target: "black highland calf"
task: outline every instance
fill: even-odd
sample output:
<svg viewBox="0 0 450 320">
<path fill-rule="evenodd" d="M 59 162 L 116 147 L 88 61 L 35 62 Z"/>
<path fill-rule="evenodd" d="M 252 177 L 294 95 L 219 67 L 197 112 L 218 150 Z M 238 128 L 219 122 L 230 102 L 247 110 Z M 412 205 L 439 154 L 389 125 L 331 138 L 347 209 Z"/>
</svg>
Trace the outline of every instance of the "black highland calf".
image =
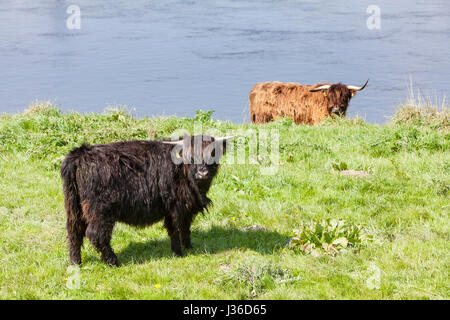
<svg viewBox="0 0 450 320">
<path fill-rule="evenodd" d="M 211 201 L 206 195 L 219 166 L 218 162 L 224 151 L 226 138 L 215 138 L 207 136 L 196 136 L 177 141 L 127 141 L 89 146 L 85 144 L 72 150 L 61 163 L 61 176 L 63 181 L 64 201 L 67 218 L 67 227 L 70 259 L 71 264 L 80 264 L 82 243 L 85 235 L 100 253 L 102 260 L 111 265 L 118 266 L 118 260 L 110 245 L 110 241 L 114 226 L 117 221 L 140 227 L 144 227 L 163 220 L 171 240 L 171 250 L 181 257 L 181 244 L 186 248 L 191 248 L 190 233 L 191 223 L 196 214 L 206 209 Z"/>
</svg>

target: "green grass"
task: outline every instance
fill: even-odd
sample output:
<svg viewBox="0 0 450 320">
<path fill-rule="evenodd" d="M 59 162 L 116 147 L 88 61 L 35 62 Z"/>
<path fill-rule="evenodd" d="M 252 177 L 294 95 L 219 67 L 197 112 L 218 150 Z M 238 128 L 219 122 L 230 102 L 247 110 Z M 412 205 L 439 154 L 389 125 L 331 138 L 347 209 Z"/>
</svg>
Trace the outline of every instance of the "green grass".
<svg viewBox="0 0 450 320">
<path fill-rule="evenodd" d="M 450 138 L 447 120 L 419 121 L 420 112 L 407 113 L 409 121 L 399 121 L 400 117 L 385 125 L 371 125 L 360 120 L 330 119 L 317 126 L 296 125 L 287 119 L 261 126 L 245 124 L 237 125 L 212 119 L 207 112 L 199 112 L 195 119 L 223 134 L 232 129 L 278 129 L 280 134 L 280 166 L 276 175 L 263 175 L 258 165 L 222 165 L 209 193 L 214 204 L 207 213 L 197 216 L 192 227 L 193 249 L 180 259 L 171 254 L 168 235 L 160 223 L 144 229 L 137 229 L 118 223 L 113 234 L 112 245 L 122 265 L 119 269 L 106 266 L 87 240 L 84 245 L 78 290 L 67 286 L 77 272 L 69 270 L 62 189 L 59 174 L 60 161 L 68 151 L 86 141 L 93 144 L 121 140 L 166 137 L 176 129 L 184 128 L 192 132 L 195 120 L 175 117 L 135 119 L 124 110 L 111 110 L 102 114 L 63 113 L 46 103 L 37 103 L 23 113 L 0 116 L 0 299 L 367 299 L 449 299 Z M 287 248 L 290 238 L 297 236 L 301 226 L 328 219 L 360 226 L 373 240 L 355 248 L 350 247 L 333 256 L 323 255 L 316 256 Z M 364 171 L 368 176 L 344 175 L 345 170 Z M 251 229 L 254 224 L 265 228 Z"/>
</svg>

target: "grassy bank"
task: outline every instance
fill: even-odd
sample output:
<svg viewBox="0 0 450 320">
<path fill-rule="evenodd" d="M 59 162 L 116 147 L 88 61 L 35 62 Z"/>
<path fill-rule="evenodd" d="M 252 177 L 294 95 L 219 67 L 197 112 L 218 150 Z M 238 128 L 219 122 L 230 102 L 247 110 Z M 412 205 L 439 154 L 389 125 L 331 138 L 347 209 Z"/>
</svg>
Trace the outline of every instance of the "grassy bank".
<svg viewBox="0 0 450 320">
<path fill-rule="evenodd" d="M 64 210 L 59 169 L 60 161 L 69 150 L 85 141 L 93 144 L 122 140 L 167 137 L 177 128 L 193 129 L 194 119 L 170 117 L 166 118 L 135 119 L 124 111 L 111 111 L 100 114 L 63 113 L 47 104 L 35 104 L 23 113 L 0 116 L 0 298 L 73 299 L 85 298 L 108 299 L 338 299 L 449 299 L 449 281 L 450 143 L 448 109 L 433 117 L 429 112 L 403 109 L 386 125 L 371 125 L 359 120 L 328 120 L 318 126 L 298 126 L 286 119 L 259 127 L 247 124 L 237 125 L 210 119 L 207 113 L 198 113 L 196 118 L 207 128 L 214 128 L 223 133 L 231 129 L 265 128 L 278 129 L 280 134 L 280 166 L 276 175 L 262 175 L 259 165 L 223 165 L 208 195 L 214 202 L 208 213 L 197 217 L 193 225 L 192 239 L 194 247 L 183 259 L 172 256 L 168 237 L 161 223 L 140 230 L 118 223 L 111 244 L 123 266 L 112 269 L 100 261 L 98 252 L 85 240 L 82 266 L 79 272 L 79 288 L 68 285 L 78 273 L 68 268 Z M 339 219 L 361 230 L 360 244 L 341 249 L 337 254 L 313 253 L 298 247 L 290 249 L 286 245 L 292 237 L 299 237 L 299 228 L 316 233 L 312 222 Z"/>
</svg>

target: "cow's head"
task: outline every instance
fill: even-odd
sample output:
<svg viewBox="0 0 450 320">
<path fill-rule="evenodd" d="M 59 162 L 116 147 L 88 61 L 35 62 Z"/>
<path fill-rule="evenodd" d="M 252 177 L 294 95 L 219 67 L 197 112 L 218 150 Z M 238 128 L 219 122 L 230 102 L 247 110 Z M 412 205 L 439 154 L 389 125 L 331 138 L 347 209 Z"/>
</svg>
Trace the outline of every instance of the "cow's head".
<svg viewBox="0 0 450 320">
<path fill-rule="evenodd" d="M 192 177 L 200 184 L 204 183 L 209 184 L 217 172 L 220 160 L 225 152 L 226 148 L 226 142 L 234 137 L 232 136 L 215 138 L 211 136 L 203 135 L 199 135 L 195 136 L 187 136 L 175 141 L 163 141 L 164 143 L 174 145 L 174 146 L 171 152 L 172 161 L 176 164 L 183 164 L 185 169 L 189 170 L 190 176 Z"/>
<path fill-rule="evenodd" d="M 322 92 L 328 102 L 327 109 L 328 107 L 328 114 L 333 115 L 345 115 L 349 103 L 351 98 L 355 96 L 356 92 L 363 90 L 367 84 L 368 80 L 361 87 L 348 85 L 344 85 L 340 83 L 334 84 L 328 84 L 322 85 L 316 88 L 311 89 L 310 92 Z"/>
</svg>

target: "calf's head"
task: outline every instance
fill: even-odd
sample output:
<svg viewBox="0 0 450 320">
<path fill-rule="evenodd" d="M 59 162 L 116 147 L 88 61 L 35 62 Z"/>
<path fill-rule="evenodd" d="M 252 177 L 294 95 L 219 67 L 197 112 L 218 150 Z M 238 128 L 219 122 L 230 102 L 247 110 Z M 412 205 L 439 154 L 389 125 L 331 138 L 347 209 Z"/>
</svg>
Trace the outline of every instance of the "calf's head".
<svg viewBox="0 0 450 320">
<path fill-rule="evenodd" d="M 204 135 L 199 135 L 195 136 L 186 136 L 179 140 L 175 141 L 164 141 L 164 143 L 174 145 L 171 154 L 172 161 L 176 164 L 182 164 L 189 175 L 194 178 L 199 185 L 204 184 L 209 184 L 216 174 L 217 172 L 220 160 L 225 152 L 226 148 L 226 142 L 234 137 L 231 136 L 216 138 Z"/>
<path fill-rule="evenodd" d="M 310 92 L 322 92 L 328 102 L 327 106 L 328 114 L 333 115 L 345 116 L 347 108 L 351 98 L 359 91 L 363 90 L 367 84 L 368 80 L 361 87 L 348 85 L 344 85 L 340 83 L 334 84 L 326 84 L 310 90 Z"/>
</svg>

